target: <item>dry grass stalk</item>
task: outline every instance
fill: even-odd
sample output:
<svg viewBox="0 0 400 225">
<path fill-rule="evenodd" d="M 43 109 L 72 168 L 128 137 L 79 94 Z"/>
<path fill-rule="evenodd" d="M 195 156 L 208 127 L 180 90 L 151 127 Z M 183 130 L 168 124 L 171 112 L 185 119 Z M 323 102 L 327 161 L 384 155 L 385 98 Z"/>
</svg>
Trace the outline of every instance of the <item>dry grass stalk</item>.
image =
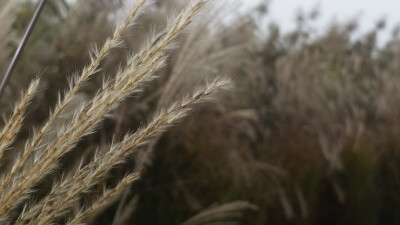
<svg viewBox="0 0 400 225">
<path fill-rule="evenodd" d="M 39 78 L 32 81 L 26 92 L 20 101 L 15 108 L 12 114 L 7 123 L 4 127 L 0 133 L 0 161 L 3 157 L 4 153 L 7 149 L 13 142 L 15 140 L 16 136 L 21 128 L 24 117 L 25 112 L 32 98 L 35 94 L 39 85 Z"/>
<path fill-rule="evenodd" d="M 123 162 L 126 157 L 142 146 L 146 144 L 185 116 L 193 105 L 204 100 L 216 91 L 225 88 L 229 86 L 230 81 L 226 79 L 220 79 L 218 78 L 205 88 L 198 91 L 192 97 L 175 104 L 168 109 L 157 114 L 149 124 L 131 135 L 127 135 L 121 142 L 113 144 L 110 151 L 102 155 L 95 157 L 92 162 L 87 165 L 71 177 L 62 182 L 60 185 L 54 187 L 49 195 L 25 214 L 16 224 L 23 224 L 23 221 L 35 217 L 35 219 L 29 224 L 37 224 L 41 223 L 46 224 L 52 221 L 55 217 L 67 212 L 79 198 L 81 194 L 87 192 L 107 175 L 110 169 Z M 143 166 L 139 166 L 136 173 L 140 173 Z M 52 207 L 56 205 L 59 207 Z"/>
<path fill-rule="evenodd" d="M 240 224 L 232 221 L 236 221 L 241 218 L 244 211 L 249 210 L 257 210 L 257 207 L 247 202 L 238 201 L 236 202 L 232 202 L 221 205 L 214 206 L 204 210 L 194 216 L 181 224 L 184 225 L 191 225 L 212 224 Z"/>
<path fill-rule="evenodd" d="M 86 209 L 81 211 L 74 216 L 72 220 L 67 223 L 67 225 L 76 225 L 80 223 L 82 219 L 83 219 L 105 204 L 111 199 L 117 195 L 125 188 L 130 184 L 135 181 L 139 179 L 139 177 L 137 173 L 136 173 L 129 175 L 122 179 L 117 186 L 111 189 L 104 192 L 90 207 Z"/>
<path fill-rule="evenodd" d="M 22 201 L 30 197 L 30 189 L 55 168 L 59 159 L 68 152 L 72 150 L 81 138 L 93 132 L 96 127 L 112 109 L 131 94 L 139 92 L 144 83 L 155 78 L 155 72 L 164 65 L 168 49 L 176 38 L 191 22 L 194 16 L 207 1 L 199 0 L 184 10 L 173 20 L 168 24 L 166 29 L 152 38 L 148 47 L 142 49 L 135 55 L 130 58 L 126 67 L 118 72 L 114 81 L 106 81 L 101 90 L 90 103 L 83 103 L 81 107 L 76 110 L 71 121 L 62 128 L 58 129 L 53 140 L 48 143 L 42 143 L 43 137 L 50 134 L 55 122 L 83 85 L 98 69 L 101 62 L 107 55 L 110 50 L 119 46 L 122 33 L 136 17 L 138 12 L 145 4 L 147 0 L 141 0 L 135 6 L 123 24 L 117 27 L 112 38 L 107 39 L 100 52 L 96 48 L 91 55 L 91 63 L 83 69 L 82 74 L 71 82 L 70 88 L 64 96 L 39 132 L 27 144 L 22 154 L 17 160 L 11 169 L 2 180 L 0 188 L 0 218 L 5 219 L 9 212 L 13 209 Z M 225 79 L 217 79 L 206 88 L 193 95 L 193 97 L 185 100 L 158 114 L 150 124 L 137 132 L 128 136 L 121 142 L 111 146 L 111 151 L 101 156 L 96 156 L 94 160 L 71 177 L 65 180 L 59 185 L 55 185 L 50 194 L 37 204 L 26 208 L 16 223 L 23 224 L 30 220 L 29 224 L 49 224 L 64 215 L 73 204 L 78 201 L 82 194 L 88 191 L 97 183 L 103 180 L 113 166 L 122 162 L 124 158 L 134 150 L 143 145 L 187 114 L 190 106 L 202 100 L 216 90 L 224 87 L 230 82 Z M 104 193 L 102 197 L 85 211 L 79 212 L 70 224 L 74 224 L 87 214 L 98 207 L 137 177 L 134 173 L 126 177 L 113 189 Z M 22 106 L 17 108 L 12 119 L 5 129 L 12 129 L 15 134 L 23 118 L 22 113 L 33 94 L 32 88 L 36 89 L 37 85 L 35 81 L 28 91 L 27 100 Z M 33 163 L 27 163 L 31 156 Z M 53 208 L 54 205 L 61 206 Z"/>
<path fill-rule="evenodd" d="M 2 182 L 0 188 L 0 192 L 4 192 L 4 191 L 18 172 L 24 165 L 29 156 L 39 147 L 42 139 L 47 133 L 51 132 L 51 128 L 52 126 L 68 104 L 71 102 L 76 94 L 89 78 L 96 73 L 97 69 L 101 62 L 107 55 L 111 49 L 118 47 L 121 43 L 122 34 L 125 29 L 133 22 L 141 8 L 145 4 L 147 0 L 141 0 L 135 5 L 123 24 L 117 27 L 111 39 L 107 39 L 100 51 L 95 47 L 91 55 L 91 63 L 83 69 L 82 74 L 70 83 L 70 90 L 67 91 L 63 99 L 59 101 L 58 105 L 57 105 L 47 121 L 37 134 L 32 139 L 31 143 L 27 145 L 21 157 L 17 160 L 9 174 Z M 4 215 L 3 210 L 0 210 L 0 215 Z"/>
<path fill-rule="evenodd" d="M 111 49 L 118 47 L 121 43 L 122 32 L 133 22 L 141 8 L 145 4 L 147 0 L 140 0 L 133 8 L 131 12 L 123 24 L 117 27 L 112 38 L 108 39 L 107 40 L 99 52 L 96 47 L 91 55 L 91 61 L 90 65 L 84 68 L 81 75 L 75 80 L 71 82 L 70 90 L 64 96 L 63 100 L 60 100 L 50 117 L 37 134 L 33 137 L 31 142 L 26 147 L 21 157 L 19 157 L 9 173 L 2 182 L 0 188 L 2 195 L 3 202 L 7 202 L 3 197 L 5 192 L 11 183 L 12 186 L 19 182 L 15 180 L 17 173 L 21 170 L 28 158 L 32 153 L 33 151 L 37 150 L 44 135 L 51 131 L 52 126 L 63 111 L 66 106 L 71 102 L 75 95 L 84 84 L 96 71 L 101 62 L 106 56 Z M 12 201 L 11 198 L 0 210 L 0 216 L 2 216 L 10 210 Z M 18 193 L 18 188 L 11 187 L 9 190 Z M 20 187 L 19 183 L 17 187 Z"/>
<path fill-rule="evenodd" d="M 225 17 L 232 16 L 235 9 L 239 7 L 239 3 L 233 4 L 224 0 L 219 2 L 214 2 L 208 5 L 208 11 L 205 18 L 197 22 L 191 31 L 187 36 L 177 58 L 167 82 L 156 94 L 160 95 L 158 102 L 158 106 L 164 106 L 170 104 L 185 88 L 185 84 L 192 84 L 203 80 L 203 74 L 218 71 L 217 67 L 222 65 L 223 59 L 232 59 L 233 57 L 241 55 L 244 50 L 249 46 L 249 41 L 244 41 L 227 46 L 221 45 L 218 40 L 224 40 L 241 27 L 250 26 L 251 21 L 246 18 L 240 19 L 241 22 L 236 23 L 231 26 L 224 27 L 223 22 Z M 236 65 L 241 63 L 244 59 L 240 58 Z M 211 32 L 216 26 L 218 30 Z"/>
</svg>

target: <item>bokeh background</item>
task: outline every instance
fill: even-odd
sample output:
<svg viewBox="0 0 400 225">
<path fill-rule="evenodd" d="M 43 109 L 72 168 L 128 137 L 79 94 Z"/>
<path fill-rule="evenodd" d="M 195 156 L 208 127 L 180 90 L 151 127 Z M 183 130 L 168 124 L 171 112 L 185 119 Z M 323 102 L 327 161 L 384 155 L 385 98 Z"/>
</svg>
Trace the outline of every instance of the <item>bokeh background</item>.
<svg viewBox="0 0 400 225">
<path fill-rule="evenodd" d="M 113 170 L 113 176 L 118 176 L 141 160 L 147 161 L 147 169 L 140 182 L 134 184 L 120 196 L 86 221 L 90 224 L 112 224 L 116 214 L 120 219 L 117 224 L 184 224 L 188 219 L 212 206 L 238 201 L 244 201 L 254 205 L 227 217 L 219 213 L 209 220 L 197 224 L 313 224 L 390 225 L 400 224 L 400 93 L 400 33 L 397 25 L 400 20 L 394 1 L 292 1 L 286 0 L 264 1 L 249 1 L 229 0 L 209 5 L 179 40 L 170 52 L 168 63 L 159 73 L 160 78 L 148 85 L 145 92 L 126 101 L 102 125 L 97 132 L 81 141 L 74 151 L 61 162 L 62 168 L 74 168 L 82 156 L 89 159 L 96 148 L 106 150 L 112 139 L 121 139 L 126 132 L 135 130 L 149 118 L 152 113 L 189 93 L 207 79 L 220 74 L 231 75 L 235 87 L 228 92 L 220 94 L 213 102 L 200 104 L 190 116 L 133 156 L 124 165 Z M 42 88 L 30 108 L 27 121 L 13 148 L 17 149 L 24 145 L 23 140 L 32 134 L 33 128 L 45 121 L 60 92 L 67 87 L 68 77 L 88 62 L 88 53 L 92 43 L 101 44 L 112 31 L 115 24 L 124 14 L 126 7 L 120 0 L 81 0 L 75 1 L 53 0 L 48 3 L 7 88 L 0 101 L 0 114 L 8 115 L 21 92 L 36 74 L 43 72 Z M 159 0 L 140 17 L 139 22 L 124 35 L 125 43 L 123 48 L 113 51 L 102 64 L 102 69 L 80 93 L 75 102 L 91 98 L 105 77 L 112 77 L 125 59 L 127 53 L 138 50 L 154 27 L 163 27 L 166 21 L 165 16 L 185 6 L 186 0 Z M 35 8 L 36 1 L 25 0 L 17 1 L 0 0 L 0 73 L 3 74 Z"/>
</svg>

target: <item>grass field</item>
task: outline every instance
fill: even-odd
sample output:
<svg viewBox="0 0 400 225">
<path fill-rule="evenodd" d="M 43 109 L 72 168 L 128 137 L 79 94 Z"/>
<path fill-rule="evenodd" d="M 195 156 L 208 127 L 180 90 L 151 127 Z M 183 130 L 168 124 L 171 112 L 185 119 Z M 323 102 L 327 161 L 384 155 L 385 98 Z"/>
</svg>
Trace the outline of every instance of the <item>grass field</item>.
<svg viewBox="0 0 400 225">
<path fill-rule="evenodd" d="M 189 3 L 183 0 L 153 1 L 140 0 L 127 4 L 122 1 L 80 0 L 73 4 L 59 0 L 48 2 L 0 101 L 0 114 L 6 119 L 0 125 L 0 224 L 141 224 L 146 225 L 255 224 L 296 224 L 391 225 L 399 224 L 400 194 L 400 116 L 400 32 L 394 29 L 391 39 L 382 47 L 377 42 L 377 36 L 385 26 L 385 21 L 378 21 L 373 29 L 356 39 L 357 20 L 331 25 L 327 32 L 316 36 L 309 25 L 318 18 L 318 12 L 312 11 L 297 15 L 296 29 L 283 34 L 278 24 L 259 23 L 268 15 L 268 5 L 261 5 L 243 12 L 236 11 L 235 1 L 196 0 Z M 0 75 L 4 73 L 35 9 L 37 3 L 29 0 L 15 1 L 0 0 Z"/>
</svg>

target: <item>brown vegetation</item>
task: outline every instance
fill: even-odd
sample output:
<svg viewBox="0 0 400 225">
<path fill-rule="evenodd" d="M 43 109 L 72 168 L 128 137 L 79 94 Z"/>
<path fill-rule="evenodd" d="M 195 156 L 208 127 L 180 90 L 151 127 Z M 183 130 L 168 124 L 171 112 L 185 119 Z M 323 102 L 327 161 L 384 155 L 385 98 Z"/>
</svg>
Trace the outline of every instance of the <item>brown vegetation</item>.
<svg viewBox="0 0 400 225">
<path fill-rule="evenodd" d="M 400 207 L 398 165 L 400 160 L 398 118 L 400 97 L 397 93 L 400 87 L 400 44 L 398 32 L 394 31 L 392 39 L 383 47 L 378 47 L 377 36 L 384 28 L 384 22 L 378 22 L 375 28 L 361 37 L 353 38 L 358 22 L 350 21 L 346 24 L 332 24 L 328 32 L 317 36 L 308 28 L 317 17 L 315 12 L 299 16 L 296 30 L 282 35 L 278 25 L 258 22 L 268 16 L 265 5 L 244 13 L 235 12 L 236 7 L 225 2 L 206 5 L 198 17 L 192 17 L 201 5 L 187 5 L 185 1 L 155 1 L 140 15 L 133 9 L 125 22 L 119 16 L 128 8 L 120 1 L 82 0 L 73 5 L 58 2 L 48 6 L 0 103 L 2 114 L 11 119 L 3 125 L 0 137 L 0 154 L 3 158 L 0 215 L 8 215 L 5 220 L 21 224 L 47 224 L 54 222 L 76 224 L 82 219 L 89 224 L 386 224 L 398 224 L 397 211 Z M 0 25 L 6 29 L 0 31 L 0 71 L 5 67 L 34 8 L 34 3 L 26 1 L 22 4 L 10 5 L 13 10 L 0 10 Z M 213 101 L 199 104 L 184 118 L 193 104 L 228 82 L 216 74 L 232 74 L 233 88 L 214 97 Z M 25 92 L 25 96 L 15 108 L 9 106 L 18 100 L 14 95 L 27 87 L 34 74 L 44 71 L 40 84 L 35 80 Z M 81 67 L 85 67 L 68 86 L 66 75 Z M 171 6 L 184 12 L 167 21 L 164 14 L 171 14 Z M 93 48 L 89 43 L 105 43 L 88 58 L 86 52 Z M 206 80 L 210 81 L 206 87 L 188 97 L 183 98 Z M 58 99 L 58 91 L 66 88 L 66 92 Z M 159 134 L 172 125 L 176 125 L 163 135 Z M 47 110 L 56 103 L 56 108 L 49 114 Z M 111 28 L 113 23 L 123 24 L 115 29 Z M 142 122 L 156 111 L 149 122 Z M 31 126 L 42 128 L 33 133 Z M 132 27 L 130 21 L 137 17 L 136 23 Z M 140 95 L 128 96 L 141 90 Z M 6 1 L 0 1 L 4 9 Z"/>
</svg>

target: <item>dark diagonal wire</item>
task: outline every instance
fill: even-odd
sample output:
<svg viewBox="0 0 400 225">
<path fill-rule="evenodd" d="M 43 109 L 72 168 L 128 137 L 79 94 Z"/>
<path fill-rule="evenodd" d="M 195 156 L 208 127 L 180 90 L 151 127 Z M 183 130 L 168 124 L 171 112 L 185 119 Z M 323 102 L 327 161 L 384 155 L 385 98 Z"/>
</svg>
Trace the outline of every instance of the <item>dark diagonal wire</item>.
<svg viewBox="0 0 400 225">
<path fill-rule="evenodd" d="M 1 82 L 0 87 L 0 99 L 4 91 L 4 90 L 14 70 L 23 50 L 29 38 L 42 11 L 44 7 L 47 0 L 41 0 L 32 18 L 24 35 L 21 42 L 18 47 L 11 61 L 6 73 L 5 74 Z"/>
</svg>

